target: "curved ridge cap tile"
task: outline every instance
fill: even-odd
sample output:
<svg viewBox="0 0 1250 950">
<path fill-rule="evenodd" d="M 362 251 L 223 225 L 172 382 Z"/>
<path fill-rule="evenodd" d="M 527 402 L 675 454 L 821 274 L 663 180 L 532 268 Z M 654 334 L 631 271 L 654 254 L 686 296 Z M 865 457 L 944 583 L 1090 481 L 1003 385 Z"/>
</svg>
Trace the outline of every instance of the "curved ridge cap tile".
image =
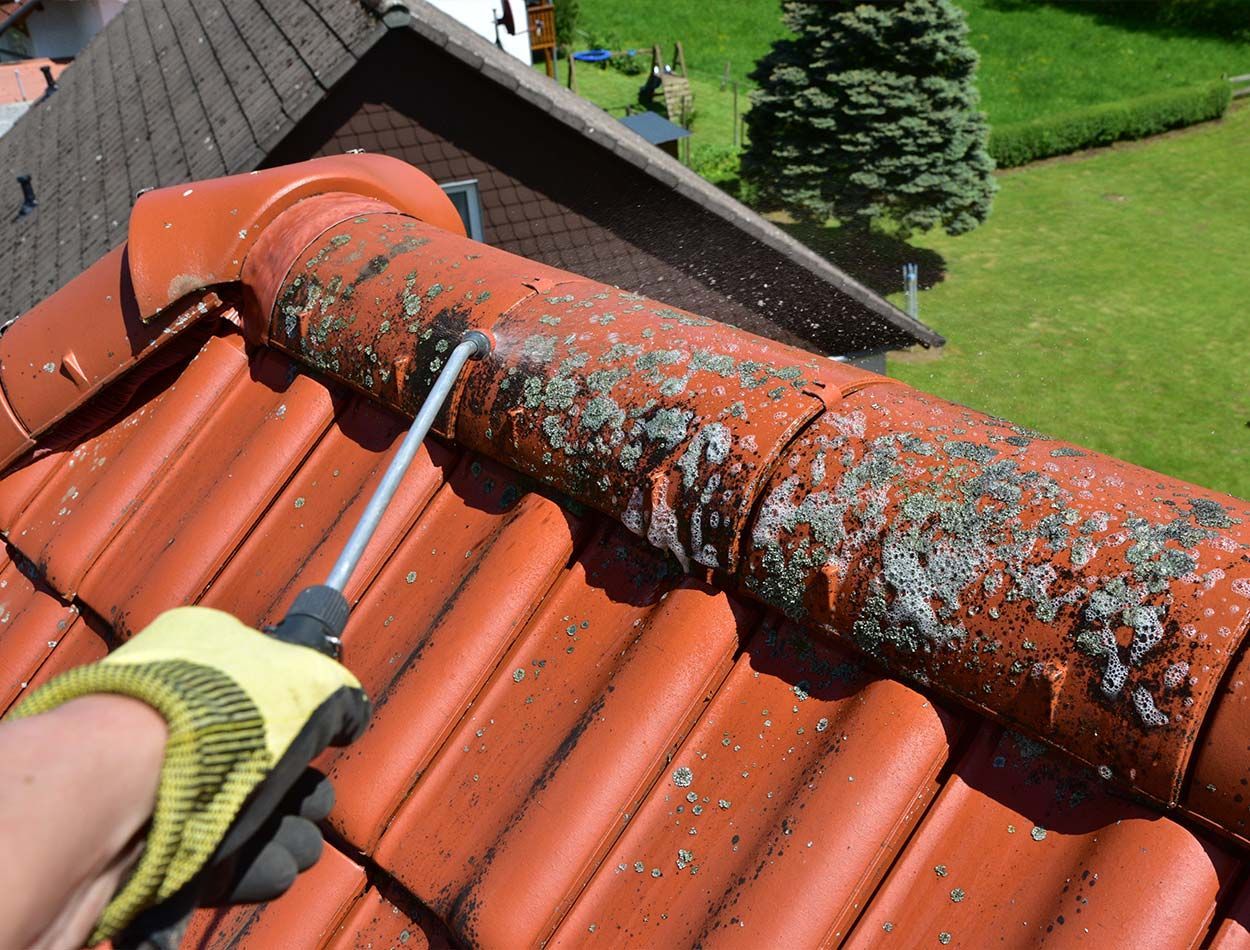
<svg viewBox="0 0 1250 950">
<path fill-rule="evenodd" d="M 783 448 L 823 410 L 827 401 L 883 378 L 688 313 L 485 246 L 411 219 L 369 215 L 330 228 L 300 254 L 280 293 L 270 321 L 270 342 L 298 359 L 411 416 L 428 393 L 448 351 L 468 328 L 484 330 L 496 340 L 493 352 L 464 375 L 440 419 L 440 430 L 518 471 L 535 475 L 578 500 L 609 513 L 692 570 L 733 570 L 753 501 Z"/>
<path fill-rule="evenodd" d="M 269 316 L 274 308 L 276 297 L 289 272 L 298 262 L 292 259 L 292 250 L 312 245 L 324 232 L 349 219 L 371 214 L 402 214 L 395 207 L 383 201 L 346 192 L 328 192 L 299 201 L 282 211 L 260 235 L 244 260 L 241 272 L 244 311 L 243 330 L 245 338 L 252 344 L 268 343 Z"/>
<path fill-rule="evenodd" d="M 888 667 L 1066 751 L 1111 777 L 1169 806 L 1177 803 L 1192 750 L 1218 686 L 1246 632 L 1250 593 L 1250 507 L 1247 503 L 1089 452 L 899 385 L 854 393 L 808 428 L 788 451 L 761 496 L 741 579 L 746 589 L 787 613 L 847 639 Z M 1244 744 L 1231 744 L 1231 753 L 1246 772 Z"/>
<path fill-rule="evenodd" d="M 130 272 L 139 313 L 147 320 L 186 294 L 212 285 L 238 280 L 247 253 L 277 215 L 302 199 L 328 192 L 345 192 L 381 201 L 443 229 L 463 234 L 463 225 L 451 201 L 431 179 L 404 161 L 382 155 L 351 154 L 319 158 L 286 166 L 159 189 L 142 195 L 132 210 L 128 232 Z M 170 241 L 180 246 L 178 254 L 170 254 Z"/>
</svg>

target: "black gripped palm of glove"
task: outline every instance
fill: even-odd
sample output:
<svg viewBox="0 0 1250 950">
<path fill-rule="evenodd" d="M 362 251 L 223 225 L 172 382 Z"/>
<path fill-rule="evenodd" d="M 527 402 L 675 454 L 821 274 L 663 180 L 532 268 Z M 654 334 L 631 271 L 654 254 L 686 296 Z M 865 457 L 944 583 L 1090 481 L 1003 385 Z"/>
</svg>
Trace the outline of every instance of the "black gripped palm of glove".
<svg viewBox="0 0 1250 950">
<path fill-rule="evenodd" d="M 369 702 L 358 680 L 339 663 L 308 647 L 285 643 L 247 627 L 227 612 L 189 606 L 168 611 L 102 661 L 66 672 L 35 692 L 10 714 L 15 718 L 40 714 L 81 696 L 101 692 L 127 695 L 148 702 L 165 717 L 169 732 L 154 812 L 140 860 L 98 920 L 90 942 L 113 938 L 117 946 L 177 947 L 190 912 L 198 905 L 269 900 L 283 892 L 321 853 L 321 837 L 315 823 L 327 816 L 334 799 L 328 782 L 307 764 L 329 745 L 347 745 L 363 732 L 369 717 Z"/>
</svg>

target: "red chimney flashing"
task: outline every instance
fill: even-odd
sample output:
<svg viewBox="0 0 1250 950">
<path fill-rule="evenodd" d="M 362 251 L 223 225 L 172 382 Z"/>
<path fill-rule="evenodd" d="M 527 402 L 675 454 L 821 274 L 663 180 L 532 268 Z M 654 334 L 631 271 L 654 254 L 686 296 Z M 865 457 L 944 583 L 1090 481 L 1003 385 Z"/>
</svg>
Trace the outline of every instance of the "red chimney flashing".
<svg viewBox="0 0 1250 950">
<path fill-rule="evenodd" d="M 135 362 L 179 328 L 165 318 L 137 326 L 185 294 L 212 286 L 239 304 L 247 338 L 285 351 L 307 366 L 411 416 L 449 349 L 469 327 L 489 332 L 497 344 L 454 393 L 441 424 L 445 435 L 613 516 L 700 575 L 716 575 L 803 623 L 853 643 L 889 669 L 1053 745 L 1097 768 L 1104 777 L 1246 838 L 1236 808 L 1190 789 L 1224 786 L 1250 771 L 1239 708 L 1212 707 L 1243 642 L 1250 598 L 1250 505 L 1048 438 L 871 374 L 470 241 L 438 188 L 404 164 L 367 155 L 343 157 L 151 193 L 135 208 L 128 262 L 116 252 L 17 322 L 0 341 L 0 379 L 13 418 L 0 415 L 0 450 L 9 462 L 41 431 Z M 134 291 L 100 306 L 128 266 Z M 207 235 L 218 222 L 238 218 L 237 232 Z M 1204 747 L 1196 770 L 1191 760 L 1201 733 Z"/>
</svg>

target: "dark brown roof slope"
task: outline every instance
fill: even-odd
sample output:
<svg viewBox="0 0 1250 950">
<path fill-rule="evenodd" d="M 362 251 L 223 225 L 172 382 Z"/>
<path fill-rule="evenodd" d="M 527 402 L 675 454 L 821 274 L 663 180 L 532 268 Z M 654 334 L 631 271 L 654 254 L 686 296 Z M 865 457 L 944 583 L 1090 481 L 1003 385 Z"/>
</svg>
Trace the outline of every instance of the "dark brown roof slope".
<svg viewBox="0 0 1250 950">
<path fill-rule="evenodd" d="M 669 188 L 708 216 L 697 228 L 725 225 L 776 255 L 777 271 L 795 269 L 817 298 L 826 289 L 843 303 L 792 330 L 821 352 L 847 353 L 942 343 L 941 337 L 676 161 L 651 146 L 590 103 L 524 66 L 424 1 L 373 3 L 374 11 L 353 0 L 132 0 L 64 76 L 58 94 L 22 119 L 0 142 L 0 169 L 11 175 L 31 173 L 41 206 L 36 214 L 17 220 L 21 196 L 16 186 L 0 192 L 0 212 L 9 219 L 7 234 L 0 234 L 0 271 L 11 278 L 0 290 L 0 322 L 16 317 L 123 240 L 131 204 L 140 190 L 255 169 L 393 25 L 405 28 L 605 150 L 604 161 L 618 160 Z M 691 265 L 722 285 L 736 281 L 734 253 L 705 254 Z M 791 301 L 771 302 L 759 310 L 796 310 Z"/>
<path fill-rule="evenodd" d="M 40 204 L 37 214 L 16 220 L 21 198 L 16 185 L 5 187 L 0 205 L 0 272 L 9 278 L 0 287 L 0 321 L 19 315 L 125 239 L 130 208 L 138 191 L 253 169 L 300 118 L 309 112 L 386 30 L 376 17 L 358 3 L 346 0 L 133 0 L 90 44 L 61 80 L 58 94 L 24 116 L 0 142 L 0 167 L 7 175 L 31 174 Z"/>
<path fill-rule="evenodd" d="M 414 13 L 410 28 L 530 103 L 540 106 L 554 117 L 604 146 L 623 160 L 668 184 L 673 190 L 799 264 L 860 303 L 876 317 L 925 346 L 943 344 L 943 338 L 918 321 L 912 319 L 828 261 L 661 150 L 651 147 L 640 137 L 587 100 L 568 91 L 511 57 L 490 55 L 495 51 L 466 27 L 422 0 L 411 0 L 405 4 Z M 393 0 L 385 0 L 388 6 L 395 7 Z"/>
</svg>

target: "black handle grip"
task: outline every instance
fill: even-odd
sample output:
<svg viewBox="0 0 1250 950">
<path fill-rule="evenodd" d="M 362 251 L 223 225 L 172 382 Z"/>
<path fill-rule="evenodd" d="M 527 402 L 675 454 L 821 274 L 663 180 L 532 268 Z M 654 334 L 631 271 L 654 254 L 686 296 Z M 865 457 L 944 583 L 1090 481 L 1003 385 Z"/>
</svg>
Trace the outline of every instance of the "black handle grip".
<svg viewBox="0 0 1250 950">
<path fill-rule="evenodd" d="M 338 659 L 341 652 L 341 638 L 349 613 L 349 605 L 340 590 L 324 585 L 315 585 L 304 589 L 296 598 L 283 620 L 272 631 L 272 635 L 285 642 L 310 647 L 334 659 Z"/>
</svg>

